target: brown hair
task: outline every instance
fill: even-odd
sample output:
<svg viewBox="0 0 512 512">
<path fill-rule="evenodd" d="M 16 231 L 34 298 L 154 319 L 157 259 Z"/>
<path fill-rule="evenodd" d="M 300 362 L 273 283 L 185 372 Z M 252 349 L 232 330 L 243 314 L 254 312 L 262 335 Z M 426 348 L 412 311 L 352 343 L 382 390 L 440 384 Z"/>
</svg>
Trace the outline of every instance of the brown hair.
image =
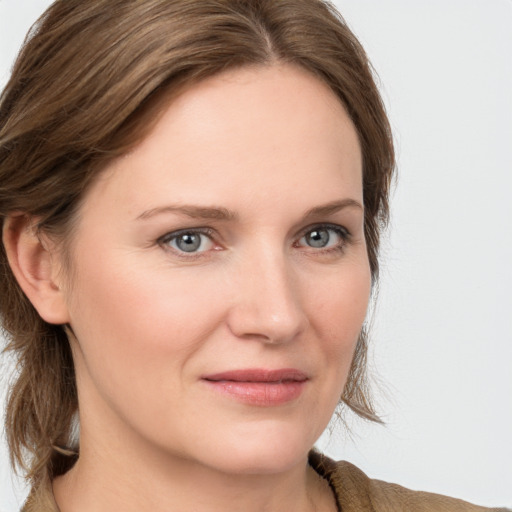
<svg viewBox="0 0 512 512">
<path fill-rule="evenodd" d="M 108 162 L 142 140 L 163 110 L 162 106 L 177 90 L 233 67 L 287 62 L 304 68 L 326 83 L 342 101 L 358 132 L 363 156 L 363 188 L 365 211 L 365 234 L 374 286 L 378 272 L 379 233 L 388 220 L 388 193 L 395 160 L 389 124 L 364 50 L 335 9 L 323 0 L 116 0 L 57 0 L 32 28 L 16 62 L 11 77 L 0 100 L 0 217 L 2 224 L 8 215 L 19 211 L 37 220 L 38 228 L 61 239 L 69 239 L 72 223 L 86 188 Z M 6 430 L 13 464 L 22 466 L 35 489 L 70 468 L 75 459 L 65 450 L 78 404 L 73 363 L 65 327 L 44 322 L 21 290 L 11 272 L 3 244 L 0 248 L 0 313 L 9 344 L 18 361 L 18 373 L 9 395 L 6 419 Z M 347 384 L 340 400 L 366 419 L 379 421 L 369 399 L 366 381 L 366 336 L 361 333 Z"/>
</svg>

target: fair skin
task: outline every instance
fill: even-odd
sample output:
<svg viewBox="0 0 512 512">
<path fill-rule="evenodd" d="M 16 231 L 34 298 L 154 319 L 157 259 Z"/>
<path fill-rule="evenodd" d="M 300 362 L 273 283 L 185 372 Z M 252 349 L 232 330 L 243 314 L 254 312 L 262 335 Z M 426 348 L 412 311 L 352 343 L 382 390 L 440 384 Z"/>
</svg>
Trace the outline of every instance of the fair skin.
<svg viewBox="0 0 512 512">
<path fill-rule="evenodd" d="M 355 129 L 338 99 L 324 84 L 301 69 L 278 64 L 230 71 L 197 84 L 173 100 L 148 137 L 131 152 L 110 164 L 87 192 L 72 239 L 70 257 L 72 268 L 63 270 L 63 260 L 49 242 L 39 244 L 29 230 L 17 229 L 12 218 L 9 258 L 23 288 L 45 320 L 70 324 L 76 337 L 71 340 L 77 375 L 81 427 L 80 458 L 74 468 L 54 482 L 54 494 L 62 512 L 141 511 L 304 511 L 336 509 L 329 486 L 307 465 L 307 454 L 328 423 L 344 387 L 370 294 L 370 273 L 363 230 L 362 159 Z"/>
</svg>

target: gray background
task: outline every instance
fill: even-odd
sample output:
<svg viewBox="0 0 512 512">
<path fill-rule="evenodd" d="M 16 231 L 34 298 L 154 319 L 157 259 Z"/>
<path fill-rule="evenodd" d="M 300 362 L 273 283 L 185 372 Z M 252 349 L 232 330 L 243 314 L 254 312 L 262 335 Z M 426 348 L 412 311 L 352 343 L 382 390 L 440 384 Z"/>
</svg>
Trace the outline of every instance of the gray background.
<svg viewBox="0 0 512 512">
<path fill-rule="evenodd" d="M 400 179 L 392 201 L 394 219 L 383 249 L 382 286 L 374 323 L 371 365 L 378 384 L 377 397 L 387 423 L 385 428 L 352 421 L 352 438 L 339 428 L 318 442 L 332 456 L 353 461 L 371 476 L 415 488 L 452 495 L 486 505 L 512 505 L 512 296 L 512 202 L 509 195 L 512 188 L 512 1 L 503 0 L 337 0 L 338 7 L 365 46 L 381 78 L 383 91 L 395 132 Z M 14 56 L 29 26 L 50 2 L 43 0 L 0 0 L 0 83 L 5 84 Z M 11 475 L 4 443 L 0 445 L 0 511 L 18 511 L 24 492 L 22 484 Z M 1 368 L 0 394 L 4 395 L 6 376 L 11 367 L 4 356 Z"/>
</svg>

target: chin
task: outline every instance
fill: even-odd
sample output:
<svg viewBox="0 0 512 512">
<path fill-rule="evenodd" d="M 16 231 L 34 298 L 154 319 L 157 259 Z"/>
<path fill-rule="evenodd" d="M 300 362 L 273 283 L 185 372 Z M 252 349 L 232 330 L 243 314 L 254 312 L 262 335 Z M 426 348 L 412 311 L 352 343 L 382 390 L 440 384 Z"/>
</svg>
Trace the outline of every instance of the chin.
<svg viewBox="0 0 512 512">
<path fill-rule="evenodd" d="M 316 440 L 304 435 L 298 427 L 290 427 L 286 429 L 272 429 L 268 428 L 261 428 L 259 432 L 242 436 L 232 437 L 224 440 L 218 439 L 214 447 L 205 448 L 202 454 L 203 461 L 208 465 L 216 468 L 222 472 L 251 475 L 277 474 L 289 471 L 296 467 L 305 463 L 308 453 Z"/>
</svg>

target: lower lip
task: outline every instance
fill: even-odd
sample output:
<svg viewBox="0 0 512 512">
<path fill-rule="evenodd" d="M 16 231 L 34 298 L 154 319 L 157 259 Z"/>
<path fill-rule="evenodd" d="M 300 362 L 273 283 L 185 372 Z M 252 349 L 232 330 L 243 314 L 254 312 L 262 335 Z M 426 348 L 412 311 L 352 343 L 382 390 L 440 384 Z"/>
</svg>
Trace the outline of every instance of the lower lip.
<svg viewBox="0 0 512 512">
<path fill-rule="evenodd" d="M 297 399 L 301 394 L 307 381 L 260 382 L 228 381 L 214 381 L 204 380 L 210 387 L 221 393 L 232 397 L 239 401 L 247 404 L 265 407 L 282 405 Z"/>
</svg>

